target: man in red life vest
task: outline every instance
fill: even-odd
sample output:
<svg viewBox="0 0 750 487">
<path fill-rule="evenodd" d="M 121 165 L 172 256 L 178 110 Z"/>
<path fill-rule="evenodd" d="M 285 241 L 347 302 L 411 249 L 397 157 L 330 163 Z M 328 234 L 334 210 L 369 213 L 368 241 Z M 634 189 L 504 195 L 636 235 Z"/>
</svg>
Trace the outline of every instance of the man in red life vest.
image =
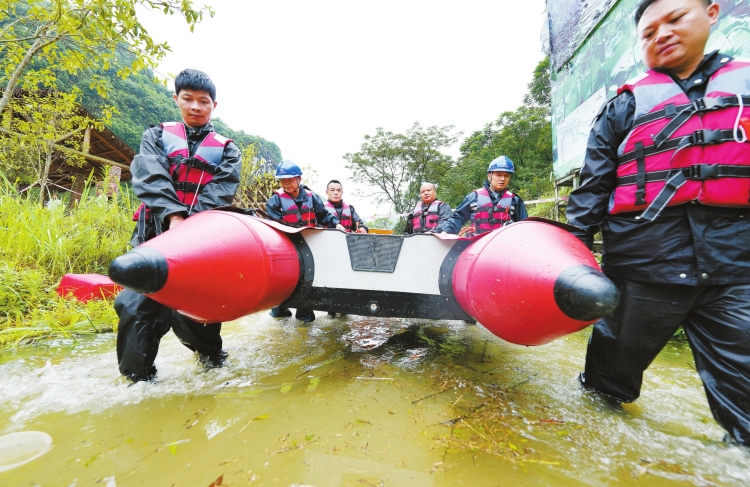
<svg viewBox="0 0 750 487">
<path fill-rule="evenodd" d="M 621 300 L 615 311 L 595 324 L 588 346 L 584 372 L 579 376 L 583 386 L 627 403 L 639 398 L 644 371 L 680 326 L 687 335 L 714 419 L 728 431 L 725 440 L 750 446 L 750 207 L 750 64 L 715 51 L 704 55 L 711 26 L 718 20 L 719 6 L 707 0 L 642 0 L 636 11 L 635 20 L 644 60 L 650 70 L 620 88 L 617 96 L 605 104 L 595 119 L 581 173 L 582 184 L 570 196 L 567 212 L 569 222 L 581 228 L 579 237 L 590 246 L 596 233 L 601 229 L 603 238 L 602 270 L 620 288 Z"/>
<path fill-rule="evenodd" d="M 343 200 L 343 187 L 339 180 L 332 180 L 327 184 L 326 194 L 328 199 L 324 204 L 327 211 L 331 214 L 336 216 L 340 221 L 341 225 L 345 228 L 347 232 L 363 234 L 368 233 L 368 229 L 352 205 L 347 204 Z M 347 314 L 333 312 L 328 312 L 328 317 L 345 316 Z"/>
<path fill-rule="evenodd" d="M 277 167 L 275 176 L 279 181 L 281 188 L 275 192 L 268 200 L 266 204 L 266 212 L 269 218 L 283 224 L 295 227 L 330 227 L 346 231 L 336 215 L 328 212 L 321 198 L 301 183 L 302 172 L 299 166 L 291 160 L 285 160 Z M 295 316 L 300 321 L 311 322 L 315 320 L 314 310 L 309 309 L 297 309 Z M 271 310 L 271 317 L 290 317 L 292 312 L 288 309 L 277 306 Z"/>
<path fill-rule="evenodd" d="M 522 199 L 517 195 L 507 190 L 514 172 L 514 164 L 507 156 L 500 156 L 492 161 L 489 166 L 483 188 L 478 189 L 468 194 L 454 212 L 451 220 L 447 222 L 444 228 L 447 233 L 458 234 L 469 236 L 488 232 L 508 224 L 526 219 L 528 215 Z M 461 227 L 465 224 L 471 219 L 471 226 L 462 231 Z"/>
<path fill-rule="evenodd" d="M 238 187 L 242 153 L 232 141 L 214 132 L 210 119 L 216 104 L 216 89 L 209 77 L 200 71 L 188 69 L 178 74 L 175 80 L 175 101 L 182 117 L 182 122 L 169 122 L 147 129 L 143 135 L 139 153 L 134 159 L 131 166 L 133 190 L 142 203 L 134 218 L 138 222 L 131 243 L 136 246 L 178 225 L 192 214 L 220 206 L 230 205 Z M 222 344 L 220 323 L 204 324 L 196 322 L 134 291 L 124 290 L 115 299 L 115 309 L 120 319 L 117 334 L 117 353 L 120 372 L 133 381 L 150 380 L 157 374 L 154 365 L 160 340 L 171 328 L 183 344 L 198 355 L 200 361 L 207 367 L 220 366 L 226 357 Z"/>
<path fill-rule="evenodd" d="M 360 233 L 368 233 L 368 229 L 352 205 L 347 204 L 343 200 L 343 189 L 339 180 L 332 180 L 327 184 L 326 194 L 328 199 L 324 204 L 327 211 L 331 214 L 337 217 L 341 224 L 347 232 Z"/>
<path fill-rule="evenodd" d="M 423 182 L 420 188 L 420 200 L 412 211 L 407 217 L 404 233 L 411 234 L 432 232 L 437 233 L 444 231 L 444 225 L 450 219 L 452 214 L 450 206 L 447 203 L 437 200 L 436 189 L 434 184 L 427 182 Z"/>
</svg>

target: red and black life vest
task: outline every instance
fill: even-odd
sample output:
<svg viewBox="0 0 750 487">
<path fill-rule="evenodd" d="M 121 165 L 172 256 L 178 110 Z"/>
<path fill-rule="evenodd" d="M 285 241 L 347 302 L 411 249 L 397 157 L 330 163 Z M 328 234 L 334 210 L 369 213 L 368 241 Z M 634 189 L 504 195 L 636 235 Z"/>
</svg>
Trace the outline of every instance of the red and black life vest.
<svg viewBox="0 0 750 487">
<path fill-rule="evenodd" d="M 225 146 L 232 141 L 214 132 L 209 132 L 196 149 L 194 155 L 190 157 L 185 126 L 180 122 L 167 122 L 162 124 L 162 144 L 170 165 L 169 171 L 173 179 L 173 185 L 179 200 L 189 207 L 189 214 L 198 200 L 198 196 L 201 191 L 213 178 L 221 163 Z M 132 219 L 137 222 L 141 211 L 145 207 L 147 220 L 150 212 L 148 208 L 142 203 Z"/>
<path fill-rule="evenodd" d="M 428 231 L 437 227 L 439 223 L 439 206 L 442 202 L 438 200 L 434 200 L 429 206 L 426 211 L 423 212 L 423 202 L 418 202 L 412 213 L 413 233 L 423 233 Z"/>
<path fill-rule="evenodd" d="M 314 210 L 313 193 L 305 188 L 300 187 L 300 191 L 304 192 L 306 197 L 305 202 L 299 207 L 295 200 L 282 189 L 276 191 L 280 198 L 282 207 L 282 220 L 284 224 L 295 227 L 315 227 L 317 222 Z"/>
<path fill-rule="evenodd" d="M 348 233 L 351 230 L 353 221 L 352 220 L 351 208 L 348 204 L 342 201 L 341 203 L 340 214 L 338 210 L 331 201 L 327 201 L 323 204 L 330 215 L 336 216 L 340 220 L 340 224 L 345 228 Z"/>
<path fill-rule="evenodd" d="M 163 130 L 162 139 L 164 149 L 170 163 L 170 173 L 175 181 L 174 185 L 177 195 L 181 202 L 191 207 L 196 203 L 200 192 L 212 179 L 220 166 L 225 146 L 232 141 L 214 132 L 209 132 L 199 145 L 192 156 L 189 155 L 186 133 L 184 124 L 180 122 L 162 123 Z"/>
<path fill-rule="evenodd" d="M 477 195 L 477 206 L 476 211 L 471 215 L 472 225 L 475 229 L 475 234 L 480 234 L 488 232 L 501 227 L 512 222 L 512 202 L 514 194 L 509 191 L 505 190 L 496 203 L 493 203 L 489 193 L 485 187 L 474 191 Z"/>
<path fill-rule="evenodd" d="M 664 207 L 678 205 L 695 200 L 703 204 L 715 206 L 744 207 L 750 206 L 750 143 L 746 142 L 750 134 L 750 62 L 732 61 L 724 57 L 725 64 L 710 77 L 704 98 L 691 102 L 681 87 L 666 74 L 651 70 L 620 88 L 618 92 L 629 91 L 634 94 L 636 107 L 634 127 L 618 149 L 617 185 L 609 203 L 608 211 L 612 214 L 644 210 L 641 218 L 652 220 L 657 217 Z"/>
</svg>

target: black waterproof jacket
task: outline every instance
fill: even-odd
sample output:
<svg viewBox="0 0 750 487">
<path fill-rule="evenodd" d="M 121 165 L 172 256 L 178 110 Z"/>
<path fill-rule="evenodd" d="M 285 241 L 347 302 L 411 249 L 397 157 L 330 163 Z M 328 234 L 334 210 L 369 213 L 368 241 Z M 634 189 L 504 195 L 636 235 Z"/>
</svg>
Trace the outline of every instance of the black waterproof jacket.
<svg viewBox="0 0 750 487">
<path fill-rule="evenodd" d="M 366 226 L 364 222 L 355 210 L 354 206 L 350 204 L 349 206 L 351 214 L 351 225 L 349 229 L 351 232 L 355 232 L 358 228 L 362 228 L 366 231 L 369 231 L 368 227 Z M 343 209 L 343 200 L 338 203 L 334 203 L 329 200 L 327 201 L 332 204 L 336 210 L 337 216 L 340 221 L 342 215 Z M 329 225 L 333 228 L 335 228 L 336 224 L 330 224 L 333 222 L 329 222 Z"/>
<path fill-rule="evenodd" d="M 635 219 L 641 212 L 607 214 L 608 203 L 616 185 L 617 149 L 634 125 L 635 101 L 631 93 L 625 92 L 604 105 L 594 121 L 581 174 L 581 185 L 570 196 L 567 211 L 568 222 L 583 229 L 579 236 L 590 248 L 595 234 L 601 229 L 603 236 L 602 268 L 606 275 L 632 281 L 694 285 L 750 284 L 750 208 L 730 208 L 706 206 L 695 202 L 666 208 L 653 222 Z M 680 80 L 672 76 L 692 101 L 704 96 L 709 77 L 732 57 L 713 52 L 706 56 L 694 73 L 687 80 Z"/>
<path fill-rule="evenodd" d="M 473 214 L 476 213 L 478 197 L 475 191 L 471 191 L 464 199 L 454 212 L 450 220 L 445 223 L 443 228 L 447 233 L 458 234 L 462 226 L 468 222 Z M 514 222 L 521 221 L 529 217 L 523 201 L 521 197 L 514 193 L 511 203 L 511 217 Z M 488 180 L 485 180 L 483 186 L 488 192 L 493 203 L 495 205 L 500 197 L 492 188 Z"/>
<path fill-rule="evenodd" d="M 162 143 L 162 126 L 148 128 L 143 134 L 139 154 L 135 156 L 130 168 L 132 175 L 132 186 L 136 195 L 150 210 L 152 219 L 159 219 L 162 223 L 161 227 L 166 230 L 168 227 L 167 216 L 177 213 L 185 217 L 195 213 L 217 207 L 231 204 L 238 187 L 241 164 L 241 152 L 232 141 L 225 146 L 219 170 L 200 193 L 197 203 L 191 209 L 179 200 L 174 188 L 174 182 L 169 172 L 169 162 Z M 193 155 L 199 144 L 209 132 L 214 131 L 211 123 L 196 129 L 186 127 L 189 154 Z M 146 234 L 153 238 L 153 230 Z M 132 244 L 138 245 L 134 237 Z"/>
<path fill-rule="evenodd" d="M 329 228 L 333 228 L 340 223 L 338 218 L 328 213 L 321 198 L 313 192 L 312 198 L 313 204 L 313 208 L 316 218 L 317 226 Z M 269 218 L 280 223 L 286 224 L 283 220 L 283 209 L 280 196 L 275 191 L 266 203 L 266 212 Z M 295 200 L 295 202 L 299 208 L 306 201 L 306 197 L 304 190 L 312 191 L 305 185 L 300 185 L 301 190 Z"/>
</svg>

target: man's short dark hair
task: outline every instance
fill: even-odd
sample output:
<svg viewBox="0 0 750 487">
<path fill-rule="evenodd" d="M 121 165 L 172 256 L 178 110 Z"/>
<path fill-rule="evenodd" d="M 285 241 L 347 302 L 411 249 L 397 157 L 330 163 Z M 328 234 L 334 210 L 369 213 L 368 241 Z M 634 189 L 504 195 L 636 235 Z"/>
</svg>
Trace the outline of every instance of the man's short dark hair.
<svg viewBox="0 0 750 487">
<path fill-rule="evenodd" d="M 216 90 L 215 86 L 207 74 L 201 71 L 192 69 L 185 69 L 178 74 L 174 81 L 175 89 L 175 93 L 179 96 L 180 91 L 186 89 L 197 91 L 203 91 L 209 94 L 213 102 L 216 101 Z"/>
<path fill-rule="evenodd" d="M 638 6 L 635 13 L 635 21 L 636 27 L 640 20 L 646 9 L 659 0 L 642 0 Z M 713 2 L 713 0 L 702 0 L 706 7 L 710 6 Z"/>
<path fill-rule="evenodd" d="M 333 179 L 334 180 L 330 180 L 327 184 L 326 187 L 327 191 L 331 183 L 334 183 L 338 184 L 343 187 L 343 186 L 339 180 Z"/>
</svg>

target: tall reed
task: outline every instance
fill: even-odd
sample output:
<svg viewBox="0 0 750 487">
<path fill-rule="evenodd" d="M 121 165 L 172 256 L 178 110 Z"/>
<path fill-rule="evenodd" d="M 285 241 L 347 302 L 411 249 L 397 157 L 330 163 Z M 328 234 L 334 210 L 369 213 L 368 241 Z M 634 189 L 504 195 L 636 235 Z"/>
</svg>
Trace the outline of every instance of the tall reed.
<svg viewBox="0 0 750 487">
<path fill-rule="evenodd" d="M 14 186 L 0 174 L 0 347 L 33 341 L 41 337 L 60 336 L 112 330 L 116 320 L 111 301 L 82 303 L 57 297 L 55 289 L 64 273 L 105 273 L 111 260 L 125 252 L 134 225 L 131 219 L 137 202 L 131 191 L 124 187 L 111 201 L 105 195 L 97 196 L 88 184 L 75 208 L 69 211 L 62 204 L 48 209 L 41 205 L 38 194 L 30 192 L 19 194 Z"/>
</svg>

